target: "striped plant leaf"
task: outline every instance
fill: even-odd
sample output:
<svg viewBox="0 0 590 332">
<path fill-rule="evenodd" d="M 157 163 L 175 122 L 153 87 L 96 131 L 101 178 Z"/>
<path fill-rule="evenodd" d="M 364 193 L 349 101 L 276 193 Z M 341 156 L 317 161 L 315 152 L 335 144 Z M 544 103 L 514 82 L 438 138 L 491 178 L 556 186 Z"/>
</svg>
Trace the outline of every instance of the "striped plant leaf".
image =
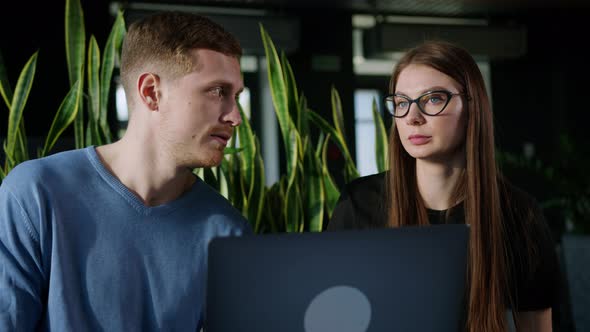
<svg viewBox="0 0 590 332">
<path fill-rule="evenodd" d="M 83 82 L 83 70 L 85 62 L 86 39 L 85 34 L 85 27 L 83 11 L 79 0 L 66 0 L 65 15 L 65 36 L 66 56 L 70 86 L 79 81 L 83 92 L 84 89 Z M 83 100 L 79 98 L 79 103 L 74 124 L 75 140 L 76 148 L 81 148 L 86 146 L 84 131 L 84 111 Z"/>
<path fill-rule="evenodd" d="M 314 232 L 319 232 L 323 230 L 325 198 L 323 179 L 323 173 L 320 159 L 318 157 L 309 145 L 305 153 L 305 159 L 304 163 L 305 175 L 303 179 L 305 183 L 305 192 L 304 199 L 306 215 L 305 218 L 308 224 L 308 230 Z"/>
<path fill-rule="evenodd" d="M 89 111 L 89 120 L 92 119 L 92 122 L 98 123 L 100 115 L 100 86 L 99 81 L 100 59 L 100 49 L 94 35 L 91 35 L 88 47 L 88 55 L 87 74 L 88 86 L 87 90 L 89 102 L 88 113 Z"/>
<path fill-rule="evenodd" d="M 255 153 L 255 171 L 254 186 L 250 196 L 250 209 L 251 213 L 248 214 L 249 220 L 254 223 L 254 229 L 256 232 L 260 232 L 263 214 L 266 190 L 263 159 L 260 153 Z M 260 152 L 260 144 L 257 137 L 255 137 L 256 150 Z"/>
<path fill-rule="evenodd" d="M 310 135 L 309 123 L 309 119 L 307 113 L 308 108 L 307 99 L 303 93 L 302 93 L 298 100 L 299 100 L 298 108 L 299 112 L 300 120 L 299 125 L 297 128 L 299 132 L 303 135 Z"/>
<path fill-rule="evenodd" d="M 337 90 L 332 85 L 331 90 L 331 95 L 332 115 L 334 124 L 336 130 L 343 139 L 346 140 L 346 136 L 344 122 L 342 107 L 341 99 Z"/>
<path fill-rule="evenodd" d="M 86 66 L 86 70 L 88 77 L 88 122 L 86 126 L 86 134 L 85 145 L 102 145 L 103 141 L 101 137 L 101 133 L 99 129 L 100 113 L 100 80 L 99 76 L 100 66 L 100 49 L 93 34 L 91 35 L 88 44 L 88 62 Z"/>
<path fill-rule="evenodd" d="M 325 194 L 326 209 L 328 213 L 328 217 L 331 218 L 334 209 L 337 203 L 340 196 L 340 192 L 331 175 L 328 168 L 327 157 L 327 150 L 330 139 L 330 135 L 328 134 L 323 144 L 321 151 L 321 160 L 323 179 L 323 183 Z"/>
<path fill-rule="evenodd" d="M 14 158 L 15 156 L 15 150 L 17 146 L 19 138 L 18 137 L 21 126 L 21 122 L 24 109 L 26 103 L 29 95 L 35 74 L 38 52 L 35 52 L 27 62 L 21 72 L 13 96 L 9 114 L 8 130 L 7 135 L 7 154 Z"/>
<path fill-rule="evenodd" d="M 385 128 L 383 120 L 379 111 L 378 110 L 377 103 L 374 98 L 372 104 L 373 117 L 375 125 L 375 153 L 376 161 L 378 172 L 382 172 L 388 169 L 388 164 L 388 151 L 387 153 L 388 141 L 387 132 Z"/>
<path fill-rule="evenodd" d="M 346 168 L 351 174 L 354 178 L 354 175 L 359 176 L 359 173 L 351 156 L 346 143 L 344 139 L 340 134 L 340 133 L 318 114 L 308 109 L 307 113 L 310 119 L 323 131 L 331 136 L 335 143 L 343 154 L 345 160 Z"/>
<path fill-rule="evenodd" d="M 6 67 L 5 67 L 3 58 L 1 52 L 0 55 L 0 94 L 2 97 L 9 111 L 10 109 L 13 96 L 12 90 L 9 82 L 7 73 L 6 72 Z"/>
<path fill-rule="evenodd" d="M 262 25 L 260 23 L 260 29 L 265 51 L 267 62 L 268 77 L 273 103 L 277 117 L 287 157 L 293 155 L 292 149 L 295 145 L 291 144 L 289 136 L 294 126 L 289 113 L 289 105 L 287 85 L 284 79 L 283 69 L 277 52 L 271 38 Z M 288 173 L 290 178 L 294 171 L 291 167 L 295 166 L 295 164 L 287 162 Z"/>
<path fill-rule="evenodd" d="M 284 206 L 286 201 L 285 194 L 285 177 L 283 176 L 280 180 L 267 189 L 265 195 L 265 208 L 263 212 L 263 221 L 257 231 L 262 233 L 267 232 L 285 232 L 285 225 Z"/>
<path fill-rule="evenodd" d="M 237 131 L 240 147 L 242 150 L 238 155 L 241 161 L 241 173 L 243 176 L 245 186 L 244 187 L 245 190 L 244 195 L 248 198 L 252 193 L 254 184 L 255 170 L 255 160 L 256 148 L 254 136 L 252 129 L 242 107 L 238 104 L 240 114 L 244 120 L 241 125 L 237 127 Z"/>
<path fill-rule="evenodd" d="M 46 156 L 52 148 L 61 134 L 74 120 L 79 110 L 80 101 L 82 94 L 82 86 L 81 82 L 75 82 L 61 104 L 54 118 L 48 134 L 46 138 L 44 146 L 41 152 L 41 156 Z"/>
<path fill-rule="evenodd" d="M 112 76 L 115 65 L 116 58 L 119 57 L 124 37 L 126 33 L 125 24 L 122 11 L 119 11 L 111 30 L 104 48 L 101 68 L 100 81 L 100 126 L 107 143 L 110 143 L 112 138 L 107 120 L 109 94 L 112 83 Z"/>
<path fill-rule="evenodd" d="M 289 148 L 287 151 L 291 153 L 287 155 L 287 171 L 288 187 L 292 186 L 295 181 L 297 170 L 299 163 L 299 153 L 301 145 L 301 141 L 298 133 L 296 130 L 292 130 L 289 134 Z"/>
<path fill-rule="evenodd" d="M 287 190 L 285 196 L 286 200 L 283 208 L 284 210 L 283 214 L 285 217 L 285 228 L 286 232 L 301 232 L 303 224 L 302 205 L 301 195 L 300 193 L 299 186 L 295 184 L 292 184 L 287 187 Z"/>
<path fill-rule="evenodd" d="M 14 153 L 15 159 L 17 163 L 25 161 L 29 159 L 27 137 L 25 129 L 24 119 L 21 119 L 20 123 L 20 127 L 17 133 L 17 140 Z"/>
<path fill-rule="evenodd" d="M 80 0 L 66 0 L 65 15 L 65 29 L 66 55 L 68 70 L 70 84 L 71 86 L 77 81 L 81 81 L 83 74 L 83 70 L 85 58 L 85 28 L 83 12 L 80 2 Z"/>
<path fill-rule="evenodd" d="M 296 128 L 301 128 L 301 120 L 300 118 L 298 94 L 294 74 L 292 68 L 285 55 L 284 52 L 281 52 L 281 65 L 283 69 L 284 81 L 286 86 L 288 102 L 288 106 L 289 114 L 293 123 Z"/>
</svg>

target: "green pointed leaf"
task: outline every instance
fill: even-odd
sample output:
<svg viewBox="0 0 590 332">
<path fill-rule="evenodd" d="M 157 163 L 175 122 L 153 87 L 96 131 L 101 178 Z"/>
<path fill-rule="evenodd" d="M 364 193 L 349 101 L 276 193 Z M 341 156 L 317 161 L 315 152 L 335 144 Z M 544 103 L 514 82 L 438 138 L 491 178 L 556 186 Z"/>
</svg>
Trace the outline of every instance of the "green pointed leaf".
<svg viewBox="0 0 590 332">
<path fill-rule="evenodd" d="M 229 190 L 227 178 L 221 167 L 218 168 L 219 189 L 220 194 L 227 199 L 229 199 Z"/>
<path fill-rule="evenodd" d="M 347 172 L 353 175 L 359 176 L 359 174 L 354 161 L 351 156 L 346 143 L 344 139 L 339 132 L 320 116 L 316 113 L 308 109 L 307 113 L 310 119 L 323 131 L 331 136 L 335 143 L 343 154 L 345 161 Z"/>
<path fill-rule="evenodd" d="M 70 85 L 73 85 L 77 81 L 82 81 L 84 63 L 85 59 L 85 29 L 83 11 L 79 0 L 66 0 L 65 17 L 65 29 L 66 55 L 68 70 Z"/>
<path fill-rule="evenodd" d="M 193 174 L 194 174 L 200 178 L 202 181 L 204 178 L 204 169 L 202 168 L 196 168 L 194 169 L 193 170 Z"/>
<path fill-rule="evenodd" d="M 215 172 L 216 172 L 216 167 L 208 167 L 203 169 L 204 178 L 203 179 L 207 184 L 219 192 L 219 182 Z"/>
<path fill-rule="evenodd" d="M 308 109 L 307 102 L 307 100 L 303 93 L 299 98 L 298 110 L 300 118 L 300 123 L 298 127 L 297 126 L 298 130 L 302 136 L 305 135 L 310 135 L 309 125 L 309 121 L 307 113 Z"/>
<path fill-rule="evenodd" d="M 251 211 L 248 216 L 250 221 L 254 223 L 254 228 L 255 232 L 259 232 L 261 228 L 261 222 L 263 214 L 266 189 L 265 183 L 264 166 L 263 160 L 260 154 L 258 152 L 255 156 L 255 175 L 253 188 L 249 197 L 250 207 L 249 211 Z M 256 150 L 260 152 L 260 144 L 257 138 L 255 138 Z"/>
<path fill-rule="evenodd" d="M 112 76 L 116 60 L 120 55 L 123 40 L 126 33 L 123 13 L 119 11 L 110 32 L 109 36 L 105 45 L 101 68 L 100 83 L 101 81 L 100 94 L 100 125 L 107 142 L 111 142 L 111 135 L 107 120 L 109 95 L 112 82 Z"/>
<path fill-rule="evenodd" d="M 14 153 L 15 162 L 18 164 L 29 159 L 28 146 L 27 142 L 27 138 L 25 130 L 24 119 L 21 118 L 20 127 L 17 133 L 17 140 Z"/>
<path fill-rule="evenodd" d="M 286 198 L 284 208 L 285 222 L 285 226 L 286 232 L 300 232 L 303 225 L 302 221 L 303 217 L 301 213 L 302 209 L 302 203 L 299 187 L 293 184 L 287 187 Z"/>
<path fill-rule="evenodd" d="M 304 199 L 306 215 L 306 220 L 309 224 L 308 227 L 309 231 L 315 232 L 319 232 L 323 230 L 324 209 L 325 203 L 325 197 L 323 181 L 323 174 L 320 160 L 313 149 L 309 148 L 305 154 L 305 172 L 304 170 L 305 192 Z"/>
<path fill-rule="evenodd" d="M 286 150 L 291 153 L 287 157 L 287 169 L 288 185 L 292 186 L 295 179 L 299 162 L 299 153 L 301 144 L 299 136 L 297 130 L 292 130 L 289 135 L 289 149 Z"/>
<path fill-rule="evenodd" d="M 290 150 L 293 145 L 291 144 L 289 136 L 294 126 L 289 113 L 289 104 L 287 88 L 287 84 L 284 79 L 283 70 L 281 66 L 280 60 L 274 45 L 270 37 L 261 24 L 260 25 L 260 29 L 265 51 L 267 62 L 268 78 L 270 86 L 273 103 L 278 120 L 285 149 L 287 155 L 290 156 L 294 153 Z M 293 169 L 288 169 L 288 174 L 292 173 Z M 288 167 L 293 166 L 289 162 Z"/>
<path fill-rule="evenodd" d="M 247 217 L 247 213 L 242 208 L 243 196 L 241 184 L 242 184 L 241 178 L 242 174 L 239 159 L 239 154 L 244 148 L 236 148 L 237 139 L 238 135 L 237 130 L 235 130 L 230 141 L 230 146 L 225 148 L 224 153 L 225 156 L 222 161 L 221 167 L 225 174 L 228 182 L 229 198 L 235 207 L 243 213 L 244 217 Z"/>
<path fill-rule="evenodd" d="M 284 176 L 277 182 L 267 189 L 264 197 L 265 199 L 265 208 L 263 212 L 263 219 L 256 231 L 260 233 L 271 232 L 285 232 L 285 226 L 284 205 L 286 204 L 284 183 L 286 182 Z"/>
<path fill-rule="evenodd" d="M 332 114 L 335 128 L 339 133 L 341 137 L 345 140 L 346 138 L 344 122 L 342 107 L 341 99 L 337 90 L 333 86 L 331 89 L 331 94 Z"/>
<path fill-rule="evenodd" d="M 242 152 L 240 152 L 239 157 L 241 159 L 242 173 L 244 176 L 244 182 L 246 190 L 245 194 L 248 198 L 252 193 L 255 182 L 255 162 L 256 148 L 254 136 L 252 129 L 242 108 L 238 103 L 238 108 L 241 115 L 244 120 L 241 125 L 237 127 L 237 131 L 239 139 L 240 148 L 243 148 Z"/>
<path fill-rule="evenodd" d="M 3 170 L 1 166 L 0 168 L 0 183 L 1 185 L 2 181 L 6 176 L 6 175 Z"/>
<path fill-rule="evenodd" d="M 323 178 L 323 182 L 325 193 L 326 208 L 328 213 L 328 217 L 331 218 L 334 209 L 337 203 L 340 196 L 340 192 L 333 179 L 328 169 L 327 156 L 327 150 L 329 142 L 330 135 L 328 134 L 325 140 L 321 150 L 321 158 Z"/>
<path fill-rule="evenodd" d="M 93 121 L 94 122 L 98 123 L 100 115 L 100 88 L 99 81 L 100 59 L 100 50 L 94 35 L 91 35 L 88 47 L 88 63 L 87 67 L 88 83 L 88 92 L 89 104 L 88 111 Z"/>
<path fill-rule="evenodd" d="M 298 95 L 294 74 L 292 68 L 285 55 L 284 52 L 281 52 L 281 64 L 284 69 L 284 80 L 286 88 L 288 101 L 288 107 L 291 119 L 294 124 L 297 128 L 301 128 L 301 124 L 299 104 Z"/>
<path fill-rule="evenodd" d="M 79 111 L 80 100 L 82 95 L 82 86 L 80 82 L 75 82 L 61 104 L 54 118 L 45 142 L 42 152 L 43 156 L 47 155 L 54 145 L 63 131 L 74 121 Z"/>
<path fill-rule="evenodd" d="M 7 139 L 7 148 L 11 156 L 15 157 L 15 150 L 17 143 L 17 136 L 20 129 L 23 112 L 30 92 L 34 77 L 36 68 L 36 64 L 38 52 L 35 52 L 27 62 L 22 70 L 17 83 L 12 100 L 9 116 Z"/>
<path fill-rule="evenodd" d="M 9 110 L 10 110 L 11 105 L 11 101 L 13 97 L 12 90 L 10 84 L 8 80 L 8 76 L 6 72 L 6 69 L 3 58 L 1 52 L 0 54 L 0 94 L 2 97 Z"/>
<path fill-rule="evenodd" d="M 75 141 L 75 145 L 77 149 L 82 148 L 86 146 L 85 142 L 86 142 L 85 136 L 84 123 L 84 112 L 82 102 L 80 98 L 77 112 L 74 123 Z"/>
<path fill-rule="evenodd" d="M 85 27 L 83 11 L 79 0 L 66 0 L 65 15 L 65 35 L 66 57 L 70 84 L 71 86 L 76 82 L 80 82 L 80 89 L 84 91 L 83 68 L 84 70 L 86 44 L 85 37 Z M 80 98 L 75 120 L 74 125 L 76 148 L 81 148 L 86 147 L 84 125 L 84 108 L 82 98 Z"/>
<path fill-rule="evenodd" d="M 5 139 L 3 143 L 3 148 L 5 155 L 5 173 L 7 174 L 12 168 L 16 164 L 13 156 L 12 152 L 8 150 L 7 142 Z"/>
<path fill-rule="evenodd" d="M 231 147 L 227 147 L 225 148 L 224 149 L 224 155 L 233 155 L 237 154 L 245 149 L 241 147 L 239 148 Z"/>
<path fill-rule="evenodd" d="M 375 151 L 376 161 L 378 172 L 382 172 L 388 169 L 388 154 L 387 150 L 388 144 L 387 132 L 386 132 L 383 120 L 379 111 L 378 112 L 377 104 L 375 99 L 373 99 L 373 115 L 375 126 Z"/>
</svg>

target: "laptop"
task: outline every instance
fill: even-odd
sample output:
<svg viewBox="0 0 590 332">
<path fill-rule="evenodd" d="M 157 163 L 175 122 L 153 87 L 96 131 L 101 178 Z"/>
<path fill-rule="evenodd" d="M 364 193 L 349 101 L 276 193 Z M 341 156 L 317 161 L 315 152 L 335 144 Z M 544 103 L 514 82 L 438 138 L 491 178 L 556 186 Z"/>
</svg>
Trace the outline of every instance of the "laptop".
<svg viewBox="0 0 590 332">
<path fill-rule="evenodd" d="M 287 233 L 215 238 L 209 244 L 204 332 L 333 332 L 414 331 L 455 332 L 460 330 L 465 306 L 464 301 L 469 232 L 468 225 L 447 224 L 430 226 L 313 233 Z"/>
</svg>

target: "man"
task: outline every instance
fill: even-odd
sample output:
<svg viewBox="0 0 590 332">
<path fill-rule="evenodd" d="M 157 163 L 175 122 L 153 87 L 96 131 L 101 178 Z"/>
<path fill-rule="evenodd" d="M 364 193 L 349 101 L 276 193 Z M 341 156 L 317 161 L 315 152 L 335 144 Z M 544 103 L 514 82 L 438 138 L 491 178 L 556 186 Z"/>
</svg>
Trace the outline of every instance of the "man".
<svg viewBox="0 0 590 332">
<path fill-rule="evenodd" d="M 149 17 L 130 26 L 122 49 L 121 74 L 130 113 L 130 121 L 124 137 L 113 144 L 64 152 L 18 165 L 5 179 L 0 188 L 0 331 L 196 331 L 202 326 L 206 270 L 207 244 L 215 236 L 237 236 L 251 232 L 249 224 L 229 202 L 193 174 L 193 168 L 215 166 L 221 162 L 226 144 L 241 121 L 236 101 L 243 87 L 239 62 L 241 48 L 237 40 L 220 26 L 201 16 L 183 13 L 167 12 Z"/>
</svg>

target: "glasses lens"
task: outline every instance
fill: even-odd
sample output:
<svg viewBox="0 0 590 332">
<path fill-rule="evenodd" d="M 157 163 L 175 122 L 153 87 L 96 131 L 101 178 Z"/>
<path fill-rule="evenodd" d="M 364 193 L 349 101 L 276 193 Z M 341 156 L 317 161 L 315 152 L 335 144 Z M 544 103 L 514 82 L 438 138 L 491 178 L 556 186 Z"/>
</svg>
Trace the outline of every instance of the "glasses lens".
<svg viewBox="0 0 590 332">
<path fill-rule="evenodd" d="M 396 116 L 401 113 L 399 111 L 397 108 L 396 103 L 394 96 L 387 96 L 385 99 L 385 108 L 390 115 Z"/>
<path fill-rule="evenodd" d="M 409 107 L 410 109 L 410 105 L 411 101 L 407 98 L 400 96 L 393 96 L 393 104 L 395 112 L 393 115 L 398 116 L 405 115 L 408 110 Z"/>
<path fill-rule="evenodd" d="M 450 96 L 447 92 L 432 92 L 421 97 L 419 101 L 419 105 L 424 112 L 429 115 L 435 115 L 443 111 L 449 102 Z"/>
<path fill-rule="evenodd" d="M 391 115 L 395 115 L 395 111 L 393 99 L 392 98 L 394 97 L 389 96 L 385 98 L 384 103 L 385 108 Z"/>
</svg>

